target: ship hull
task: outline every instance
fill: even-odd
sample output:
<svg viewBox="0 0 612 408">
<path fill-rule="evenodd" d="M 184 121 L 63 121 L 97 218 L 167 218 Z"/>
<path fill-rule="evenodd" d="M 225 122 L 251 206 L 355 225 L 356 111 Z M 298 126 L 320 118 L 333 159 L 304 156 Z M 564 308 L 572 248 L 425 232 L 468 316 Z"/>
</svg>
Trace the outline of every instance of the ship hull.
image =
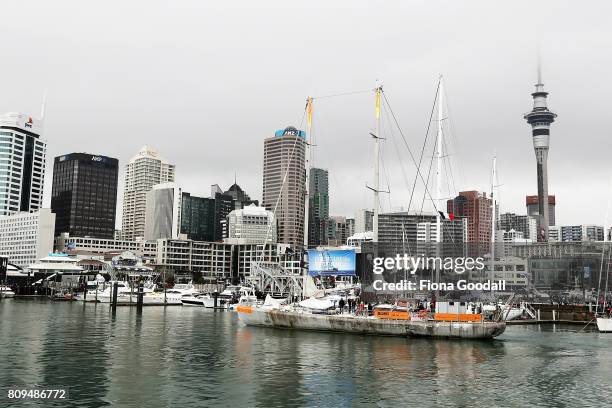
<svg viewBox="0 0 612 408">
<path fill-rule="evenodd" d="M 597 320 L 597 326 L 599 331 L 603 333 L 608 333 L 612 332 L 612 318 L 598 317 Z"/>
<path fill-rule="evenodd" d="M 338 332 L 374 335 L 435 337 L 444 338 L 491 339 L 503 333 L 506 326 L 505 322 L 456 322 L 393 320 L 359 317 L 350 315 L 324 315 L 278 310 L 264 310 L 257 308 L 241 308 L 237 309 L 240 320 L 247 325 L 265 327 L 304 330 Z"/>
</svg>

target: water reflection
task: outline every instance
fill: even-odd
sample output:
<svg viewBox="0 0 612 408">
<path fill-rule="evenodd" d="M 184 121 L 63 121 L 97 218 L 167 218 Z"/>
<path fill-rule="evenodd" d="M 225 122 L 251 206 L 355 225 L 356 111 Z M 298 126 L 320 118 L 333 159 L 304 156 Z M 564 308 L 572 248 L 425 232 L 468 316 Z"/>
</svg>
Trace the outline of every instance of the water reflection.
<svg viewBox="0 0 612 408">
<path fill-rule="evenodd" d="M 141 313 L 130 307 L 118 307 L 114 315 L 108 305 L 13 300 L 0 302 L 0 385 L 69 385 L 71 401 L 67 404 L 38 402 L 31 406 L 127 407 L 242 406 L 343 406 L 366 405 L 393 406 L 583 406 L 596 402 L 600 406 L 612 405 L 612 393 L 606 383 L 612 372 L 612 337 L 565 327 L 535 326 L 512 327 L 497 341 L 453 341 L 348 335 L 245 327 L 239 324 L 235 313 L 176 307 L 144 307 Z"/>
</svg>

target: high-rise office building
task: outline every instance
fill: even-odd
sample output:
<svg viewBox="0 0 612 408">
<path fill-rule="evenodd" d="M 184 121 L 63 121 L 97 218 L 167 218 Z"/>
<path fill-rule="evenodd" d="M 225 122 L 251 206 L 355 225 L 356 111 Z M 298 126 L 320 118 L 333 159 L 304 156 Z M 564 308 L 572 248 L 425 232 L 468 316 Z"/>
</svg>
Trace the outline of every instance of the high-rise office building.
<svg viewBox="0 0 612 408">
<path fill-rule="evenodd" d="M 71 236 L 105 238 L 110 239 L 114 237 L 117 196 L 118 160 L 114 158 L 83 153 L 72 153 L 54 158 L 53 178 L 51 200 L 51 209 L 56 215 L 55 236 L 68 232 Z"/>
<path fill-rule="evenodd" d="M 219 242 L 228 237 L 228 232 L 227 217 L 233 210 L 244 208 L 253 204 L 258 207 L 258 200 L 252 200 L 246 192 L 238 185 L 234 183 L 228 190 L 224 192 L 217 183 L 211 186 L 211 197 L 198 197 L 186 192 L 182 192 L 181 234 L 185 234 L 188 239 L 200 241 L 215 241 Z"/>
<path fill-rule="evenodd" d="M 0 215 L 11 215 L 17 212 L 34 212 L 41 208 L 42 204 L 44 178 L 46 159 L 46 140 L 41 138 L 42 128 L 42 120 L 35 119 L 31 116 L 20 113 L 8 113 L 0 117 Z"/>
<path fill-rule="evenodd" d="M 185 234 L 189 240 L 204 241 L 210 242 L 215 241 L 215 228 L 216 224 L 215 209 L 215 200 L 212 198 L 195 196 L 183 191 L 182 196 L 181 225 L 181 234 Z"/>
<path fill-rule="evenodd" d="M 467 218 L 467 235 L 466 240 L 468 247 L 468 253 L 471 255 L 481 255 L 488 252 L 491 240 L 492 228 L 492 200 L 486 196 L 486 193 L 480 193 L 476 191 L 465 191 L 460 193 L 457 197 L 447 201 L 447 209 L 448 213 L 452 213 L 457 217 L 463 217 Z"/>
<path fill-rule="evenodd" d="M 303 246 L 304 240 L 305 192 L 305 187 L 306 172 L 305 165 L 306 133 L 291 126 L 276 132 L 274 137 L 264 140 L 263 198 L 263 206 L 268 210 L 273 211 L 277 220 L 277 228 L 278 242 L 295 246 Z"/>
<path fill-rule="evenodd" d="M 145 228 L 144 238 L 147 240 L 155 240 L 163 238 L 168 239 L 178 239 L 181 227 L 181 206 L 182 192 L 180 187 L 175 183 L 163 183 L 154 186 L 146 195 Z"/>
<path fill-rule="evenodd" d="M 159 156 L 155 150 L 148 146 L 144 146 L 135 157 L 132 158 L 126 166 L 125 183 L 123 203 L 122 232 L 122 238 L 126 240 L 134 240 L 138 237 L 144 237 L 146 205 L 146 193 L 152 189 L 154 185 L 162 183 L 173 182 L 175 178 L 175 166 Z"/>
<path fill-rule="evenodd" d="M 537 195 L 530 195 L 526 197 L 526 203 L 527 215 L 535 217 L 539 221 L 540 217 L 539 216 L 540 213 L 539 208 L 539 200 Z M 548 195 L 548 208 L 549 226 L 556 226 L 555 206 L 556 208 L 556 199 L 555 195 Z M 536 237 L 532 238 L 537 241 Z"/>
<path fill-rule="evenodd" d="M 328 227 L 330 227 L 329 212 L 329 198 L 328 175 L 328 170 L 317 168 L 311 168 L 309 178 L 309 207 L 308 232 L 309 246 L 314 247 L 327 244 Z"/>
<path fill-rule="evenodd" d="M 539 222 L 538 241 L 548 241 L 548 227 L 555 224 L 550 224 L 549 206 L 545 204 L 549 202 L 548 189 L 548 178 L 547 167 L 550 133 L 550 126 L 554 121 L 557 115 L 549 110 L 547 106 L 547 99 L 548 93 L 543 90 L 544 85 L 541 80 L 540 70 L 538 68 L 538 82 L 535 86 L 535 91 L 532 95 L 534 103 L 532 111 L 524 115 L 524 119 L 532 126 L 532 139 L 536 157 L 537 169 L 538 202 L 539 208 L 538 212 Z"/>
</svg>

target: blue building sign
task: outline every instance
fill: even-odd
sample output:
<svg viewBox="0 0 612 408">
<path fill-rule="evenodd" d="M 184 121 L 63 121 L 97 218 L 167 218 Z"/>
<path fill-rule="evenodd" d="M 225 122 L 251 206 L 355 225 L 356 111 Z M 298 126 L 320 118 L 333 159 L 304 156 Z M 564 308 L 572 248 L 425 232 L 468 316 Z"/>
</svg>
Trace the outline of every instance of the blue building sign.
<svg viewBox="0 0 612 408">
<path fill-rule="evenodd" d="M 309 264 L 308 273 L 312 276 L 355 276 L 356 266 L 356 257 L 355 250 L 308 250 L 308 260 Z"/>
</svg>

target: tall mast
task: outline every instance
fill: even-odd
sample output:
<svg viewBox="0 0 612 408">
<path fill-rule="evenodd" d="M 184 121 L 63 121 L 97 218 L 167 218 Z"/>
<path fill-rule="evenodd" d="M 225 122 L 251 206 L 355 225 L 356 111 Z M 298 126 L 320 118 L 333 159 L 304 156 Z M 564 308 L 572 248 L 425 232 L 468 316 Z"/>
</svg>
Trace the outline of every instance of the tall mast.
<svg viewBox="0 0 612 408">
<path fill-rule="evenodd" d="M 491 255 L 490 280 L 493 281 L 494 277 L 495 250 L 496 219 L 496 197 L 494 193 L 496 186 L 496 155 L 494 155 L 493 160 L 492 166 L 491 183 L 490 192 L 492 204 L 492 218 L 491 241 Z"/>
<path fill-rule="evenodd" d="M 437 251 L 439 251 L 439 243 L 442 242 L 441 229 L 441 214 L 438 212 L 443 210 L 442 195 L 442 170 L 443 148 L 443 132 L 442 128 L 444 96 L 443 81 L 442 75 L 440 77 L 439 89 L 437 130 L 436 151 L 436 196 L 435 200 L 436 222 L 436 235 Z"/>
<path fill-rule="evenodd" d="M 308 249 L 309 239 L 309 187 L 311 152 L 310 145 L 313 141 L 312 134 L 312 104 L 313 98 L 308 96 L 306 105 L 307 113 L 307 117 L 308 129 L 306 137 L 305 152 L 305 167 L 306 171 L 305 186 L 305 201 L 304 224 L 304 245 L 305 249 Z"/>
<path fill-rule="evenodd" d="M 374 137 L 375 141 L 374 150 L 374 198 L 373 221 L 373 242 L 378 243 L 378 232 L 379 210 L 379 191 L 380 187 L 379 183 L 379 179 L 380 139 L 380 101 L 382 89 L 382 86 L 377 86 L 375 91 L 376 99 L 376 107 L 375 111 L 376 119 L 376 134 Z"/>
<path fill-rule="evenodd" d="M 442 197 L 442 171 L 443 149 L 443 133 L 442 122 L 444 118 L 443 116 L 444 96 L 443 81 L 443 77 L 440 75 L 439 84 L 438 111 L 436 147 L 436 194 L 434 204 L 435 208 L 436 222 L 436 246 L 435 250 L 437 258 L 441 257 L 442 227 L 442 221 L 440 211 L 443 211 Z M 437 262 L 435 265 L 435 282 L 440 283 L 440 266 Z M 436 290 L 436 301 L 439 295 L 439 290 Z"/>
</svg>

